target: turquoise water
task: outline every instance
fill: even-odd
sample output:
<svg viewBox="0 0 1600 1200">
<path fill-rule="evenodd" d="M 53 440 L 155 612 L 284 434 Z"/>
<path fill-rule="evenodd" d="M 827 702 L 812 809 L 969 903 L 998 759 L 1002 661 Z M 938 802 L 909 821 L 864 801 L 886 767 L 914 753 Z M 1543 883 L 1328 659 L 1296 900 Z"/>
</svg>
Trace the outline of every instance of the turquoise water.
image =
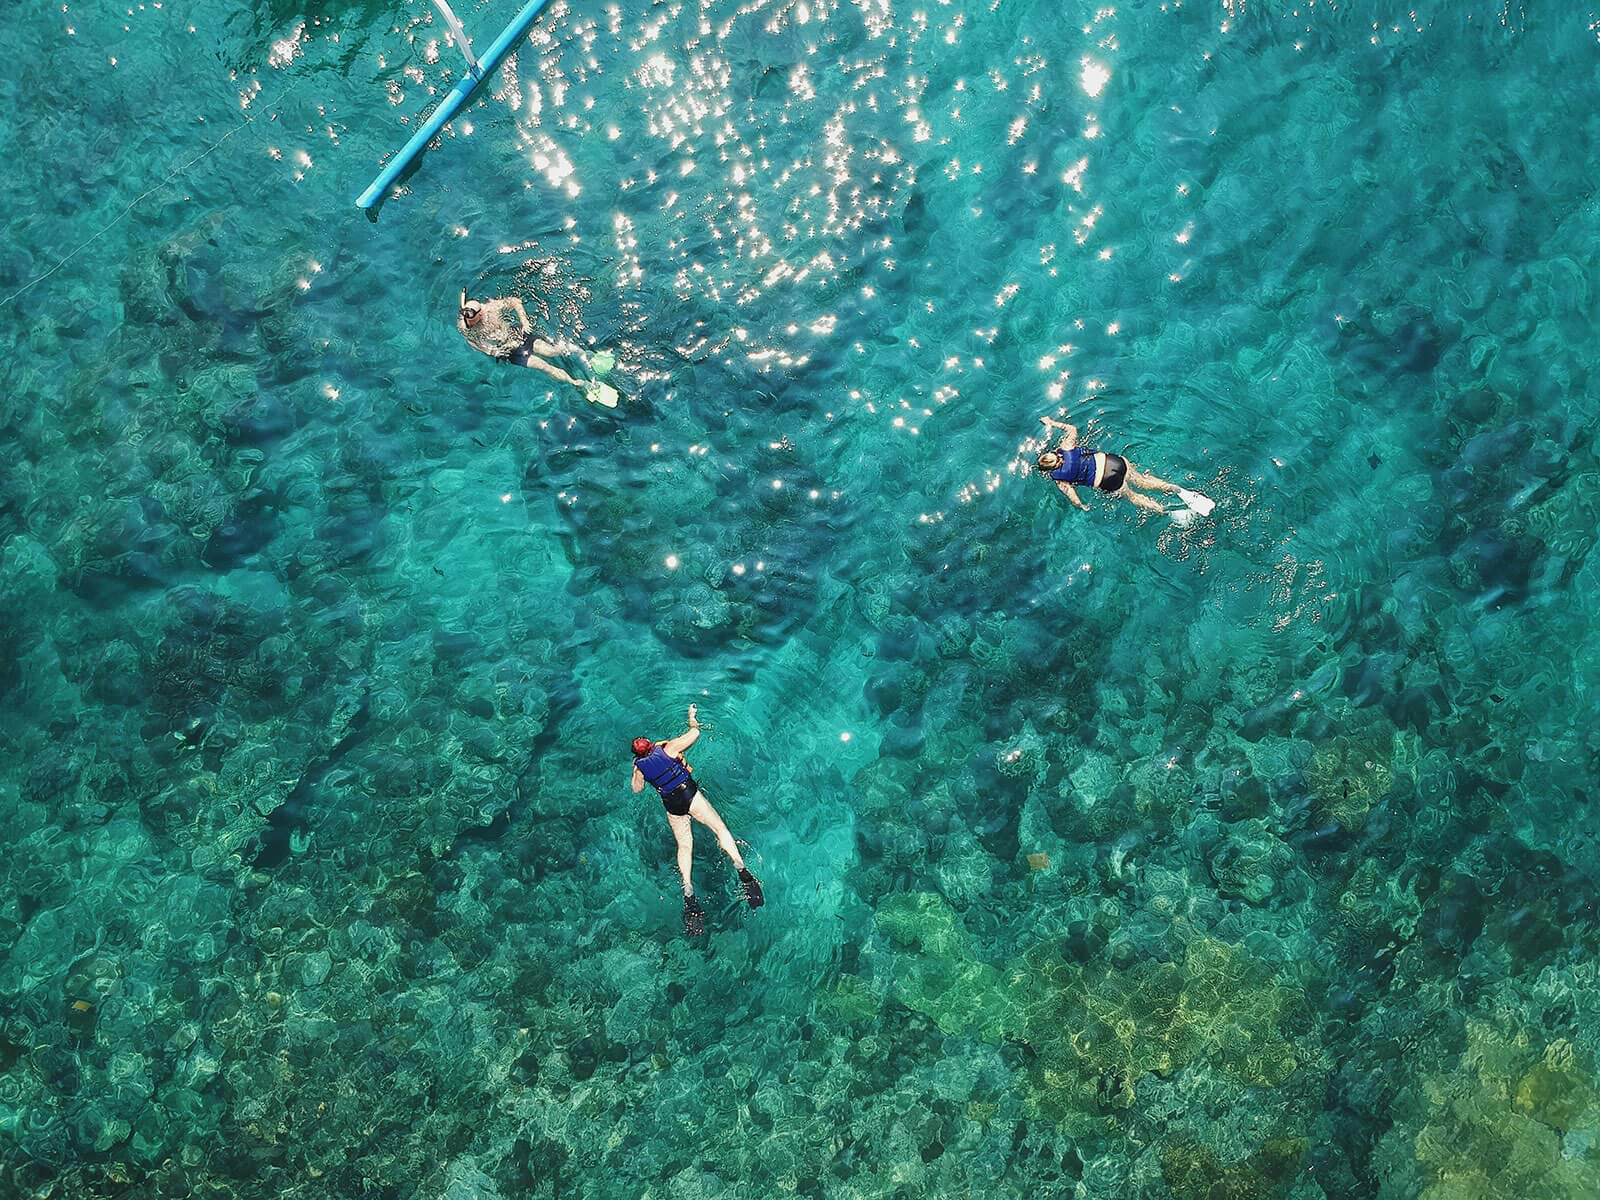
<svg viewBox="0 0 1600 1200">
<path fill-rule="evenodd" d="M 13 3 L 0 88 L 0 337 L 0 820 L 0 1194 L 45 1197 L 1069 1197 L 1171 1200 L 1600 1196 L 1600 960 L 1592 799 L 1600 759 L 1594 264 L 1600 51 L 1592 16 L 1570 6 L 1187 3 L 562 3 L 373 226 L 351 202 L 460 63 L 426 4 L 150 1 L 112 6 Z M 767 888 L 754 913 L 703 829 L 695 871 L 709 930 L 683 937 L 671 838 L 656 801 L 628 791 L 628 739 L 675 734 L 691 701 L 708 724 L 693 765 Z M 615 413 L 471 353 L 452 327 L 458 288 L 519 293 L 552 326 L 620 354 Z M 1027 470 L 1043 412 L 1071 414 L 1095 442 L 1221 502 L 1188 529 L 1098 497 L 1080 514 Z M 461 9 L 482 49 L 513 6 Z"/>
</svg>

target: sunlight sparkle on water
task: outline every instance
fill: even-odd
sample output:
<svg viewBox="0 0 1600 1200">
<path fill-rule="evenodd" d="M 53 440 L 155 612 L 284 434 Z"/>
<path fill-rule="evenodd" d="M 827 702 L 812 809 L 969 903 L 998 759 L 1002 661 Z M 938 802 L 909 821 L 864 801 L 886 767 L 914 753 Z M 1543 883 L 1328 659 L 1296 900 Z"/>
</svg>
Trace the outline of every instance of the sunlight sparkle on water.
<svg viewBox="0 0 1600 1200">
<path fill-rule="evenodd" d="M 1087 57 L 1082 60 L 1082 68 L 1080 76 L 1080 87 L 1091 97 L 1098 97 L 1111 77 L 1111 69 L 1100 63 Z"/>
<path fill-rule="evenodd" d="M 924 993 L 933 951 L 892 934 L 931 917 L 997 1009 L 1057 1008 L 1052 971 L 1024 971 L 1034 941 L 1061 943 L 1062 901 L 1088 863 L 1174 881 L 1157 896 L 1223 923 L 1140 922 L 1138 888 L 1093 898 L 1129 937 L 1126 961 L 1086 964 L 1067 1007 L 1117 1005 L 1145 967 L 1230 987 L 1259 1014 L 1245 1034 L 1284 1069 L 1245 1088 L 1209 1040 L 1180 1065 L 1237 1132 L 1333 1128 L 1339 1071 L 1391 1071 L 1407 1120 L 1347 1130 L 1410 1193 L 1440 1188 L 1465 1159 L 1417 1152 L 1478 1078 L 1461 1023 L 1488 1023 L 1511 1079 L 1544 1069 L 1599 1007 L 1539 1006 L 1542 971 L 1595 966 L 1579 927 L 1558 945 L 1560 905 L 1533 915 L 1539 959 L 1511 952 L 1519 878 L 1457 801 L 1477 767 L 1554 868 L 1582 882 L 1583 820 L 1583 689 L 1519 656 L 1529 640 L 1580 645 L 1596 606 L 1562 602 L 1589 530 L 1575 400 L 1597 354 L 1546 332 L 1570 315 L 1594 223 L 1560 203 L 1589 193 L 1571 145 L 1600 101 L 1588 56 L 1600 22 L 1482 44 L 1524 4 L 1494 3 L 1408 53 L 1404 7 L 1376 26 L 1337 0 L 1178 0 L 1046 9 L 999 0 L 788 0 L 551 4 L 370 230 L 328 220 L 463 73 L 427 0 L 377 14 L 224 0 L 197 5 L 118 0 L 49 64 L 82 129 L 59 130 L 49 96 L 17 95 L 8 189 L 16 227 L 5 270 L 53 276 L 28 302 L 115 317 L 99 337 L 63 317 L 27 339 L 26 406 L 10 406 L 32 496 L 5 582 L 29 653 L 0 669 L 29 699 L 11 724 L 41 757 L 18 792 L 0 771 L 0 820 L 20 810 L 47 870 L 95 878 L 173 952 L 140 958 L 140 1012 L 98 996 L 117 963 L 46 953 L 37 994 L 78 1014 L 28 1031 L 47 1049 L 108 1021 L 128 1046 L 207 1020 L 192 974 L 247 982 L 248 1033 L 226 1047 L 242 1105 L 275 1104 L 273 1062 L 344 1010 L 373 1014 L 425 1082 L 510 1035 L 534 1097 L 596 1089 L 639 1120 L 564 1124 L 549 1186 L 573 1190 L 602 1157 L 617 1194 L 645 1194 L 668 1161 L 764 1195 L 833 1168 L 836 1189 L 867 1194 L 920 1178 L 929 1192 L 1051 1193 L 1060 1172 L 1016 1148 L 1002 1110 L 1030 1108 L 1043 1072 L 1128 1065 L 1067 1035 L 1041 1040 L 1036 1066 L 988 1056 L 959 1135 L 879 1139 L 840 1167 L 835 1136 L 785 1095 L 826 1073 L 874 1128 L 946 1103 L 940 1072 L 881 1069 L 916 1053 L 928 1027 L 981 1047 L 993 1026 Z M 326 1053 L 297 1064 L 296 1092 L 318 1116 L 319 1152 L 374 1180 L 425 1160 L 466 1190 L 513 1195 L 525 1165 L 497 1153 L 525 1113 L 502 1110 L 457 1136 L 484 1088 L 459 1086 L 437 1122 L 369 1148 L 369 1126 L 416 1090 Z M 751 915 L 703 828 L 707 929 L 680 948 L 672 839 L 656 810 L 621 793 L 622 724 L 675 722 L 681 701 L 714 695 L 725 729 L 696 750 L 774 905 Z M 1163 1073 L 1116 1071 L 1117 1113 L 1090 1087 L 1056 1099 L 1107 1135 L 1069 1159 L 1098 1192 L 1137 1192 L 1173 1162 L 1244 1179 L 1268 1152 L 1247 1138 L 1221 1167 L 1170 1121 Z M 456 334 L 459 286 L 526 299 L 531 321 L 611 360 L 615 415 L 531 373 L 492 365 Z M 1165 519 L 1082 488 L 1087 514 L 1040 477 L 1041 411 L 1217 499 L 1213 520 L 1157 494 Z M 746 1154 L 744 1089 L 707 1088 L 690 1121 L 660 1099 L 727 1074 L 725 1046 L 680 1046 L 646 1073 L 602 1051 L 723 999 L 739 990 L 739 1059 L 790 1112 Z M 1409 961 L 1410 995 L 1371 987 L 1368 941 L 1316 919 L 1331 898 L 1391 953 L 1437 923 L 1439 876 L 1507 882 L 1484 906 L 1475 997 L 1454 993 L 1451 953 Z M 984 806 L 942 805 L 931 842 L 921 804 L 895 805 L 909 754 L 927 778 L 1000 775 L 1009 802 L 1140 795 L 994 838 Z M 91 750 L 148 734 L 174 746 L 119 765 L 114 789 L 164 797 L 229 860 L 209 874 L 183 830 L 101 819 Z M 1546 445 L 1505 504 L 1453 504 L 1480 415 Z M 137 1130 L 29 1125 L 34 1144 L 115 1137 L 189 1163 L 229 1129 L 170 1110 Z M 554 806 L 527 796 L 591 774 L 599 738 L 616 767 L 575 799 L 592 818 L 577 837 L 499 838 Z M 469 960 L 406 954 L 407 916 L 435 894 Z M 155 86 L 193 101 L 155 148 L 125 137 Z M 1075 644 L 1094 645 L 1109 706 L 1061 705 Z M 60 47 L 63 3 L 9 6 L 20 48 Z M 538 932 L 540 1021 L 525 1021 L 524 963 L 492 942 L 504 927 Z M 1456 399 L 1495 378 L 1552 376 L 1539 405 Z M 1384 628 L 1335 594 L 1392 579 L 1404 611 Z M 37 207 L 86 146 L 95 205 Z M 1458 164 L 1507 143 L 1516 207 Z M 1306 837 L 1259 819 L 1278 779 L 1307 800 Z M 86 1044 L 71 1057 L 86 1086 L 126 1076 L 128 1055 Z M 1313 444 L 1389 499 L 1364 505 L 1344 473 L 1292 469 Z M 1306 1149 L 1297 1185 L 1334 1191 L 1346 1165 Z M 467 881 L 404 866 L 458 838 Z M 1355 222 L 1331 174 L 1393 200 Z M 315 930 L 359 910 L 363 959 Z M 191 10 L 207 12 L 206 54 L 172 52 Z M 1459 1127 L 1533 1120 L 1504 1094 Z M 472 1043 L 437 1036 L 452 1003 L 473 1008 Z M 1516 234 L 1531 286 L 1503 286 L 1504 241 Z M 19 1112 L 51 1105 L 49 1082 L 20 1073 Z M 93 896 L 67 900 L 75 933 L 108 919 Z M 468 22 L 484 38 L 518 6 L 478 3 Z M 869 1026 L 879 1053 L 844 1063 L 831 1052 Z M 1351 874 L 1338 846 L 1360 842 L 1385 869 Z M 202 676 L 132 688 L 153 664 Z M 169 915 L 158 901 L 176 887 L 204 901 Z M 1392 1033 L 1416 1041 L 1419 1070 L 1392 1055 Z M 1449 729 L 1484 735 L 1460 765 Z M 1465 119 L 1489 78 L 1488 126 Z M 1241 711 L 1265 714 L 1259 742 L 1240 732 Z M 1144 837 L 1150 796 L 1170 837 Z M 310 940 L 271 933 L 290 910 Z M 1144 688 L 1152 673 L 1206 686 Z M 1008 919 L 978 919 L 992 891 Z"/>
</svg>

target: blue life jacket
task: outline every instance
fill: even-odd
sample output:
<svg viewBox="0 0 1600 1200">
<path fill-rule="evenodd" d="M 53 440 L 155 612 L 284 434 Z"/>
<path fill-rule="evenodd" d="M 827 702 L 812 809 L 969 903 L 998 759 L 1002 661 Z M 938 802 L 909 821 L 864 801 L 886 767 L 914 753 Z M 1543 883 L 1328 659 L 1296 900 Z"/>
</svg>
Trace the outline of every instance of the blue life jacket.
<svg viewBox="0 0 1600 1200">
<path fill-rule="evenodd" d="M 636 759 L 634 764 L 646 781 L 664 795 L 677 789 L 688 781 L 691 773 L 684 762 L 667 754 L 663 746 L 657 745 L 646 756 Z"/>
<path fill-rule="evenodd" d="M 1048 473 L 1052 479 L 1074 485 L 1086 484 L 1092 486 L 1095 475 L 1095 451 L 1074 446 L 1071 450 L 1061 451 L 1064 460 L 1061 466 Z"/>
</svg>

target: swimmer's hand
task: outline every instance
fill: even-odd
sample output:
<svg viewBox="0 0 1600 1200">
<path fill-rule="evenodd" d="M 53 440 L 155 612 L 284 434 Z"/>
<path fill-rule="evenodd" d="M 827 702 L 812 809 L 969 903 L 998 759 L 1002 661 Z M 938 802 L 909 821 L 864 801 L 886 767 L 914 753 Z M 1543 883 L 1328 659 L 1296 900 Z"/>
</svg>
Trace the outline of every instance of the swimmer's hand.
<svg viewBox="0 0 1600 1200">
<path fill-rule="evenodd" d="M 695 729 L 699 728 L 699 722 L 697 716 L 697 708 L 695 704 L 688 705 L 688 712 L 687 716 L 688 724 L 691 729 Z"/>
</svg>

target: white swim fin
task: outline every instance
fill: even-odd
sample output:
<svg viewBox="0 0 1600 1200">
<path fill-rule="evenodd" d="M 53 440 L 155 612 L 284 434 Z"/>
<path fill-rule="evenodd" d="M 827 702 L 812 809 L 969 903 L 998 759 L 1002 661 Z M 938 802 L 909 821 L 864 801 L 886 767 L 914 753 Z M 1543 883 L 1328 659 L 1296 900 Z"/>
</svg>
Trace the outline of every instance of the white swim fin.
<svg viewBox="0 0 1600 1200">
<path fill-rule="evenodd" d="M 583 386 L 588 401 L 609 408 L 617 407 L 619 400 L 619 394 L 616 389 L 606 384 L 595 381 L 589 381 Z"/>
<path fill-rule="evenodd" d="M 1201 517 L 1210 516 L 1215 506 L 1215 501 L 1200 493 L 1186 489 L 1180 488 L 1178 492 L 1179 497 L 1191 512 Z"/>
</svg>

